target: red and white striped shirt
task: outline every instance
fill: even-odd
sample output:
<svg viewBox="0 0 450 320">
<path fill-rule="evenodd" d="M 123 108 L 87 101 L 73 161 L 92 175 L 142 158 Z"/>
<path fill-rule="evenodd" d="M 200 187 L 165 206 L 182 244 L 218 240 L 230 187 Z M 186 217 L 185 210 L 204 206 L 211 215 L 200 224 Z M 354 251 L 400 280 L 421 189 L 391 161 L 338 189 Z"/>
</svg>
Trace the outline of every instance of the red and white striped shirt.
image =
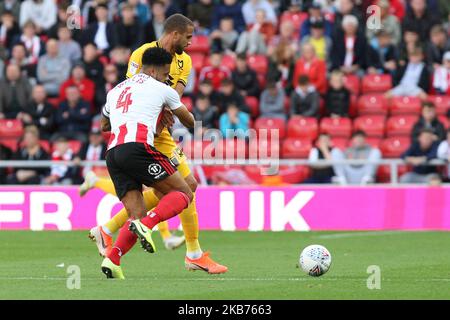
<svg viewBox="0 0 450 320">
<path fill-rule="evenodd" d="M 157 123 L 164 105 L 167 105 L 172 111 L 182 106 L 178 93 L 172 88 L 161 82 L 147 75 L 140 73 L 126 80 L 119 84 L 110 91 L 107 96 L 107 100 L 102 112 L 104 116 L 110 119 L 111 127 L 111 135 L 108 146 L 108 150 L 118 145 L 133 142 L 144 143 L 153 146 L 154 135 Z"/>
</svg>

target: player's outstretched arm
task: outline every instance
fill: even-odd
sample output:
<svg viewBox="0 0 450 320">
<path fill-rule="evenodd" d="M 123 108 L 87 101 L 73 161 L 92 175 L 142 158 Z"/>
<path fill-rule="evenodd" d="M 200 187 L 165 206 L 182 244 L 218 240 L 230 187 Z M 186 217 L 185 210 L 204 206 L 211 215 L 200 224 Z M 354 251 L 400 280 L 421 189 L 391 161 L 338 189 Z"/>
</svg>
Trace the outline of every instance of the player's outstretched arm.
<svg viewBox="0 0 450 320">
<path fill-rule="evenodd" d="M 186 127 L 189 128 L 193 128 L 194 126 L 194 122 L 195 120 L 193 115 L 188 110 L 185 105 L 182 105 L 182 106 L 176 109 L 172 110 L 173 114 L 177 116 L 182 124 Z"/>
</svg>

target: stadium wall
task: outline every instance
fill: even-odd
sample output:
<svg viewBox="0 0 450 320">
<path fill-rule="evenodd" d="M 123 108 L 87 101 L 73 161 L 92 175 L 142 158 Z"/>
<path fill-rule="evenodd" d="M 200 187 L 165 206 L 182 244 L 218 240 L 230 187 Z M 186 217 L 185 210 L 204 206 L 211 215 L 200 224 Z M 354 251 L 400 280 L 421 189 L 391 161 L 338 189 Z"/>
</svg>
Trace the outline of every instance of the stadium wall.
<svg viewBox="0 0 450 320">
<path fill-rule="evenodd" d="M 270 230 L 275 231 L 294 230 L 298 231 L 319 230 L 450 230 L 450 187 L 317 187 L 291 186 L 284 187 L 200 187 L 197 192 L 197 206 L 199 214 L 200 228 L 204 230 L 222 230 L 227 231 L 244 230 L 255 231 Z M 22 187 L 6 186 L 0 188 L 0 230 L 67 230 L 88 229 L 95 225 L 104 223 L 121 208 L 121 204 L 115 196 L 105 194 L 98 190 L 91 191 L 85 197 L 79 198 L 77 187 Z M 175 218 L 170 221 L 171 228 L 180 228 L 179 218 Z"/>
</svg>

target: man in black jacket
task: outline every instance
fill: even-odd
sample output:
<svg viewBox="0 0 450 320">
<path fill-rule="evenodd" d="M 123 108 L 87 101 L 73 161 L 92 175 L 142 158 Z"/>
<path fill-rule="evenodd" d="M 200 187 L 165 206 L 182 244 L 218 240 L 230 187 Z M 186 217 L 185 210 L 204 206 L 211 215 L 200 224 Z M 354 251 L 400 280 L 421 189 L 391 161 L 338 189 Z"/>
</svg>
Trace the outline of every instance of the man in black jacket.
<svg viewBox="0 0 450 320">
<path fill-rule="evenodd" d="M 424 42 L 428 39 L 431 28 L 435 25 L 440 24 L 440 17 L 428 10 L 426 0 L 411 0 L 410 5 L 411 5 L 411 9 L 407 11 L 402 24 L 402 29 L 404 30 L 413 26 L 418 30 L 420 41 Z"/>
<path fill-rule="evenodd" d="M 232 80 L 234 84 L 235 88 L 237 88 L 243 96 L 250 96 L 259 97 L 259 84 L 257 76 L 255 71 L 249 68 L 247 63 L 245 54 L 238 54 L 236 61 L 236 69 L 232 73 Z"/>
<path fill-rule="evenodd" d="M 91 24 L 84 30 L 83 35 L 83 44 L 91 43 L 91 42 L 95 43 L 100 50 L 105 54 L 108 54 L 110 50 L 116 46 L 116 30 L 113 24 L 108 21 L 108 8 L 106 4 L 98 4 L 95 10 L 95 14 L 98 21 Z"/>
</svg>

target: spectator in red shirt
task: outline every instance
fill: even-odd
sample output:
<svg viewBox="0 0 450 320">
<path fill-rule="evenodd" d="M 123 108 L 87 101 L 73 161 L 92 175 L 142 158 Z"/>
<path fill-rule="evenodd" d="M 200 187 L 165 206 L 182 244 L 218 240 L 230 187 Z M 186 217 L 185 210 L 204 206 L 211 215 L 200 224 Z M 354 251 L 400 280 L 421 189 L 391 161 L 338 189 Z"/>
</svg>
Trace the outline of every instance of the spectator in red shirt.
<svg viewBox="0 0 450 320">
<path fill-rule="evenodd" d="M 221 84 L 224 79 L 231 79 L 231 71 L 226 67 L 221 65 L 222 61 L 222 53 L 218 52 L 213 52 L 210 57 L 210 65 L 202 68 L 200 74 L 199 81 L 201 82 L 206 79 L 210 80 L 212 84 L 214 89 L 217 90 L 220 88 Z"/>
<path fill-rule="evenodd" d="M 70 78 L 61 85 L 60 92 L 60 100 L 62 101 L 66 99 L 66 88 L 71 86 L 75 86 L 79 89 L 82 99 L 90 103 L 92 107 L 94 101 L 95 85 L 93 81 L 89 80 L 86 76 L 85 70 L 82 64 L 77 64 L 72 70 L 71 74 L 71 78 Z"/>
<path fill-rule="evenodd" d="M 325 61 L 318 59 L 316 56 L 314 47 L 309 43 L 305 43 L 302 47 L 302 55 L 300 59 L 296 62 L 293 79 L 293 86 L 296 87 L 300 75 L 307 75 L 310 81 L 310 84 L 313 85 L 320 94 L 325 94 L 327 88 L 326 71 L 326 65 Z"/>
</svg>

